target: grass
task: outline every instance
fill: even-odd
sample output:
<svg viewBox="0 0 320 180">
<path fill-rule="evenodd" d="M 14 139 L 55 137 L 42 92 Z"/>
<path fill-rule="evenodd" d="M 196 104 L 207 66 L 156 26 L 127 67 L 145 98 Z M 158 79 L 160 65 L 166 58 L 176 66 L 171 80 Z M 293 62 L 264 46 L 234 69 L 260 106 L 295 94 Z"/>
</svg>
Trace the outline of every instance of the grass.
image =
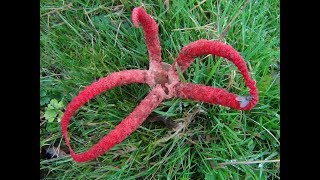
<svg viewBox="0 0 320 180">
<path fill-rule="evenodd" d="M 41 178 L 49 179 L 170 179 L 280 179 L 280 107 L 279 84 L 280 74 L 279 1 L 252 0 L 239 16 L 234 20 L 228 32 L 223 40 L 238 50 L 245 59 L 252 77 L 256 80 L 259 91 L 259 104 L 249 112 L 235 110 L 225 107 L 176 98 L 164 101 L 154 112 L 178 122 L 191 121 L 186 129 L 169 138 L 174 132 L 160 123 L 144 122 L 141 127 L 125 140 L 97 159 L 86 163 L 75 163 L 68 154 L 66 157 L 40 160 Z M 113 72 L 128 69 L 148 69 L 148 55 L 141 28 L 134 28 L 131 19 L 132 9 L 143 4 L 148 13 L 153 16 L 159 25 L 159 36 L 162 48 L 163 61 L 171 64 L 183 46 L 201 38 L 208 39 L 218 39 L 245 1 L 182 0 L 168 1 L 129 1 L 121 0 L 103 1 L 75 0 L 71 2 L 41 0 L 40 5 L 41 91 L 46 99 L 57 99 L 67 105 L 77 93 L 92 82 Z M 69 134 L 76 152 L 83 152 L 97 142 L 127 116 L 149 91 L 149 87 L 145 85 L 132 84 L 113 89 L 99 96 L 80 109 L 69 126 Z M 185 81 L 224 88 L 238 94 L 245 95 L 249 92 L 240 74 L 232 63 L 222 58 L 210 56 L 197 58 L 184 75 Z M 51 146 L 65 146 L 57 119 L 50 123 L 42 118 L 40 128 L 40 148 L 47 148 Z M 43 103 L 40 109 L 40 116 L 43 116 L 48 103 Z M 169 2 L 169 9 L 165 2 Z"/>
</svg>

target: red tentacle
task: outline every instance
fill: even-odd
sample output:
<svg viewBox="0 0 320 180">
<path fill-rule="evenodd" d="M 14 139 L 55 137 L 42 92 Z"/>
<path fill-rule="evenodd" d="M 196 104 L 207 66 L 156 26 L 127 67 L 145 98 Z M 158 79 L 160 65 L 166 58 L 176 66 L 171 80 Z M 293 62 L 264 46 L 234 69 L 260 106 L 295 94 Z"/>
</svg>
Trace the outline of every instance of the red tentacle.
<svg viewBox="0 0 320 180">
<path fill-rule="evenodd" d="M 253 100 L 248 102 L 248 103 L 245 107 L 241 107 L 241 105 L 237 99 L 240 97 L 221 88 L 216 88 L 200 84 L 186 83 L 179 83 L 176 87 L 177 94 L 175 95 L 181 98 L 187 99 L 191 99 L 212 104 L 217 104 L 235 109 L 242 110 L 250 110 L 255 105 L 257 100 L 253 98 Z"/>
<path fill-rule="evenodd" d="M 144 9 L 140 7 L 138 7 L 133 9 L 132 16 L 132 20 L 134 24 L 135 27 L 138 27 L 139 23 L 141 24 L 144 31 L 144 34 L 147 47 L 149 53 L 150 65 L 150 69 L 160 70 L 161 68 L 161 51 L 160 42 L 158 36 L 158 26 L 154 19 L 148 15 Z"/>
<path fill-rule="evenodd" d="M 162 101 L 162 98 L 154 98 L 158 92 L 154 92 L 147 96 L 147 98 L 141 102 L 139 106 L 135 110 L 135 111 L 128 116 L 125 121 L 124 121 L 118 125 L 119 127 L 112 131 L 111 131 L 109 135 L 105 137 L 94 146 L 88 151 L 84 153 L 79 154 L 75 154 L 70 144 L 67 133 L 67 128 L 69 124 L 71 118 L 76 111 L 78 109 L 87 102 L 91 99 L 104 92 L 110 89 L 121 85 L 133 83 L 146 83 L 146 74 L 149 73 L 145 70 L 126 70 L 124 71 L 116 72 L 111 74 L 104 78 L 100 79 L 89 86 L 88 86 L 75 97 L 74 98 L 67 107 L 61 122 L 63 136 L 70 150 L 71 155 L 75 161 L 81 162 L 88 161 L 100 155 L 104 152 L 112 147 L 116 144 L 120 142 L 138 127 L 142 122 L 147 115 Z M 143 110 L 144 107 L 147 110 Z"/>
<path fill-rule="evenodd" d="M 172 67 L 171 72 L 175 72 L 176 64 L 178 64 L 182 72 L 183 72 L 187 69 L 197 56 L 205 55 L 209 54 L 223 57 L 233 62 L 243 76 L 247 86 L 249 87 L 251 97 L 247 97 L 249 98 L 233 95 L 231 97 L 231 93 L 223 93 L 219 90 L 222 94 L 221 96 L 225 99 L 232 99 L 232 103 L 230 104 L 233 108 L 237 109 L 245 103 L 245 107 L 241 107 L 240 109 L 244 109 L 248 110 L 255 106 L 258 101 L 258 91 L 255 84 L 255 81 L 251 79 L 246 65 L 245 61 L 235 49 L 228 45 L 219 41 L 203 40 L 199 40 L 194 42 L 193 42 L 183 48 Z M 210 88 L 212 92 L 217 92 L 216 88 L 208 87 L 204 88 L 203 86 L 193 86 L 209 92 Z M 214 102 L 214 100 L 209 100 L 209 97 L 205 100 L 201 97 L 198 94 L 195 98 L 197 97 L 201 99 L 205 102 Z M 182 89 L 186 91 L 187 94 L 186 86 L 182 86 Z M 231 105 L 237 101 L 239 105 Z M 245 101 L 251 101 L 248 103 Z M 190 84 L 187 85 L 191 86 Z"/>
</svg>

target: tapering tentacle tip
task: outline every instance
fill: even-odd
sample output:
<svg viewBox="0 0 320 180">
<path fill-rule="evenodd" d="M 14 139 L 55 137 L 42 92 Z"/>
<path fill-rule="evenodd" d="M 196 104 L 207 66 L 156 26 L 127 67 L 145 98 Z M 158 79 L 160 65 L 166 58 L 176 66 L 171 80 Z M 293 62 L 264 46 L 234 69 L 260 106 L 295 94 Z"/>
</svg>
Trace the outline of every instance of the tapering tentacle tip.
<svg viewBox="0 0 320 180">
<path fill-rule="evenodd" d="M 139 12 L 142 8 L 143 11 L 143 8 L 141 7 L 137 7 L 133 9 L 132 14 L 132 20 L 135 28 L 136 26 L 136 28 L 139 27 L 139 18 L 138 20 L 139 16 Z"/>
</svg>

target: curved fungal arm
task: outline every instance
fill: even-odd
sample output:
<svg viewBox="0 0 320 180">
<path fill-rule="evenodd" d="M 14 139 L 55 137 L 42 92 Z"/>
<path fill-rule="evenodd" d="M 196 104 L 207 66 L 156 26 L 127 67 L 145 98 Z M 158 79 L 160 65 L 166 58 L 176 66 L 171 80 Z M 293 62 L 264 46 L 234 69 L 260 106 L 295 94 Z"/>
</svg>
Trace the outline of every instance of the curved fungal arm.
<svg viewBox="0 0 320 180">
<path fill-rule="evenodd" d="M 181 83 L 179 86 L 178 96 L 184 98 L 189 98 L 197 100 L 214 104 L 219 104 L 231 107 L 237 109 L 245 110 L 249 110 L 257 104 L 258 100 L 258 92 L 255 81 L 250 77 L 245 61 L 235 49 L 229 45 L 228 45 L 219 41 L 203 40 L 203 39 L 193 42 L 186 46 L 182 48 L 182 50 L 174 63 L 171 67 L 171 72 L 176 72 L 176 65 L 178 65 L 183 73 L 190 65 L 194 60 L 198 56 L 211 54 L 212 55 L 216 55 L 227 59 L 231 61 L 238 69 L 242 75 L 246 83 L 250 90 L 250 96 L 240 96 L 230 93 L 225 90 L 208 86 L 200 85 L 196 85 L 189 83 Z M 192 86 L 195 90 L 189 90 Z"/>
<path fill-rule="evenodd" d="M 132 16 L 132 20 L 135 27 L 138 27 L 140 22 L 143 29 L 146 43 L 149 54 L 150 64 L 150 69 L 160 70 L 161 68 L 161 51 L 160 42 L 158 36 L 158 26 L 154 19 L 148 15 L 146 11 L 141 7 L 138 7 L 133 9 Z"/>
<path fill-rule="evenodd" d="M 246 97 L 238 96 L 225 90 L 225 89 L 220 88 L 216 88 L 200 84 L 186 83 L 180 83 L 176 85 L 176 96 L 185 99 L 190 99 L 208 103 L 213 104 L 217 104 L 235 109 L 242 110 L 250 110 L 256 103 L 256 101 L 250 101 L 249 97 Z"/>
<path fill-rule="evenodd" d="M 66 142 L 66 143 L 70 150 L 70 153 L 73 159 L 78 162 L 83 162 L 91 160 L 97 157 L 105 152 L 114 146 L 122 141 L 140 126 L 140 125 L 148 116 L 158 105 L 164 99 L 163 90 L 158 86 L 151 91 L 146 97 L 134 110 L 130 115 L 126 118 L 113 130 L 101 140 L 87 151 L 79 154 L 76 154 L 71 147 L 69 139 L 67 130 L 70 120 L 75 112 L 83 105 L 91 99 L 104 92 L 110 89 L 121 85 L 133 83 L 145 83 L 145 74 L 148 72 L 145 70 L 127 70 L 113 73 L 106 77 L 99 80 L 88 86 L 75 97 L 70 103 L 67 107 L 61 122 L 62 129 L 62 133 Z"/>
</svg>

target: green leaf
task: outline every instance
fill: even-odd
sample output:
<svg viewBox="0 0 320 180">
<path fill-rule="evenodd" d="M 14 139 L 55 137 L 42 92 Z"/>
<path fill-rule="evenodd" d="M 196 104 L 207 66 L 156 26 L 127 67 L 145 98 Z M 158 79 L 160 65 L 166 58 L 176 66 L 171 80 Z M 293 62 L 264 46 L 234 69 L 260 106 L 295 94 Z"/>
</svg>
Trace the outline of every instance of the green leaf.
<svg viewBox="0 0 320 180">
<path fill-rule="evenodd" d="M 40 89 L 40 97 L 43 97 L 47 95 L 46 91 L 42 89 Z"/>
<path fill-rule="evenodd" d="M 48 97 L 41 97 L 40 100 L 40 106 L 43 106 L 49 102 L 50 98 Z"/>
<path fill-rule="evenodd" d="M 50 117 L 49 119 L 48 117 L 48 122 L 51 123 L 53 122 L 55 118 L 54 117 Z"/>
<path fill-rule="evenodd" d="M 61 109 L 65 106 L 64 105 L 63 101 L 60 101 L 57 106 L 57 108 Z"/>
<path fill-rule="evenodd" d="M 56 117 L 57 113 L 56 111 L 51 109 L 47 109 L 45 112 L 44 117 L 50 122 L 51 119 Z"/>
<path fill-rule="evenodd" d="M 47 110 L 54 110 L 55 109 L 54 106 L 53 107 L 50 103 L 49 105 L 48 103 Z"/>
<path fill-rule="evenodd" d="M 53 106 L 53 107 L 59 109 L 57 108 L 58 104 L 58 100 L 57 99 L 53 99 L 50 101 L 50 105 Z"/>
<path fill-rule="evenodd" d="M 53 107 L 53 108 L 58 110 L 62 108 L 63 108 L 64 105 L 62 101 L 58 102 L 58 100 L 56 99 L 52 99 L 50 102 L 50 108 Z M 49 105 L 48 106 L 49 108 Z"/>
<path fill-rule="evenodd" d="M 49 132 L 59 132 L 60 130 L 60 124 L 56 122 L 52 122 L 54 123 L 47 123 L 46 130 Z"/>
</svg>

